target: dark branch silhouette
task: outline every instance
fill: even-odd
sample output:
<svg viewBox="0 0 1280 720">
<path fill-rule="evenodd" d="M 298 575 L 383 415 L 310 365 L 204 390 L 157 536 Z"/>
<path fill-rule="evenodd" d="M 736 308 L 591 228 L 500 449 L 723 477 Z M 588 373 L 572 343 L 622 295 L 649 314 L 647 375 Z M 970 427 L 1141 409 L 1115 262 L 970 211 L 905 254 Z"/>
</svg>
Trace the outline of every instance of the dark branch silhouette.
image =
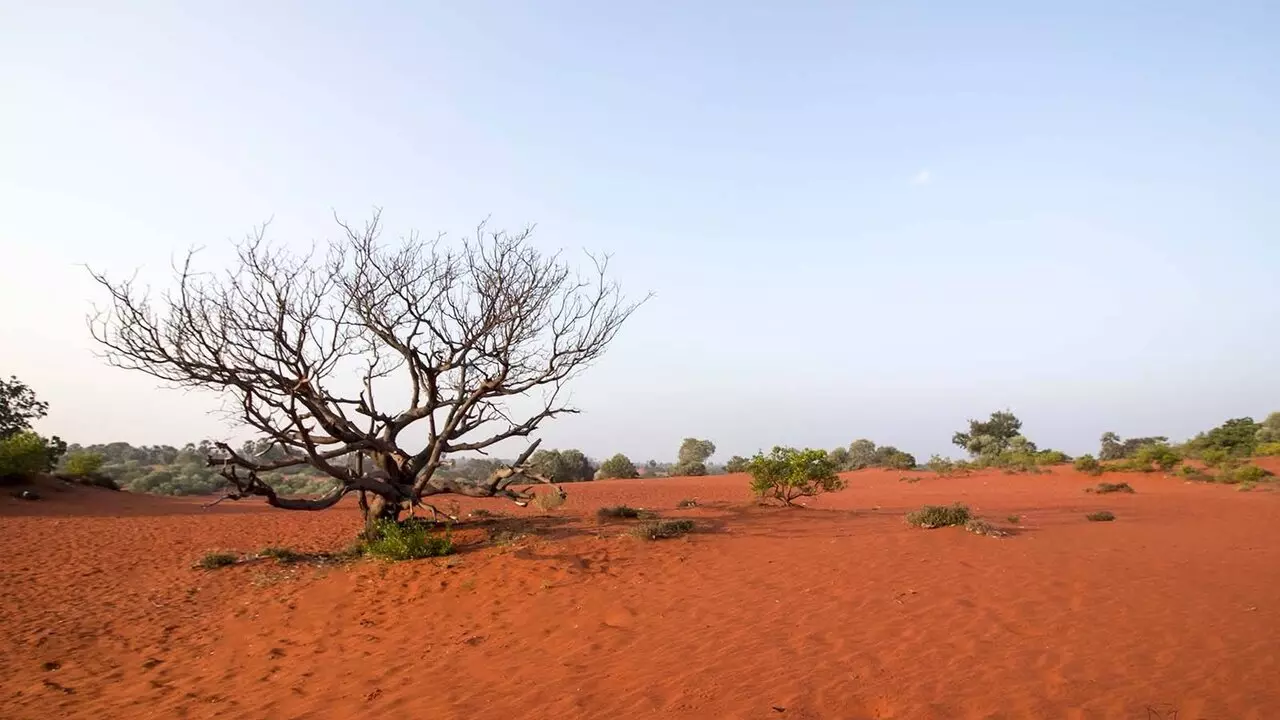
<svg viewBox="0 0 1280 720">
<path fill-rule="evenodd" d="M 252 455 L 220 442 L 208 459 L 231 484 L 227 499 L 258 496 L 283 509 L 316 510 L 332 507 L 353 490 L 372 497 L 367 516 L 395 518 L 431 495 L 503 496 L 524 503 L 532 496 L 512 486 L 551 482 L 528 464 L 536 441 L 517 460 L 476 484 L 437 475 L 453 452 L 483 452 L 508 439 L 528 437 L 546 420 L 577 411 L 563 398 L 565 385 L 601 356 L 638 304 L 625 301 L 608 275 L 608 259 L 591 256 L 592 273 L 581 277 L 557 255 L 542 254 L 529 243 L 531 228 L 515 234 L 478 229 L 474 237 L 453 245 L 441 237 L 425 242 L 412 235 L 395 247 L 381 243 L 378 213 L 361 228 L 338 221 L 343 233 L 322 255 L 293 253 L 267 243 L 264 226 L 238 245 L 236 266 L 220 274 L 195 272 L 193 250 L 175 270 L 175 287 L 154 300 L 132 280 L 114 281 L 95 271 L 92 276 L 109 293 L 110 303 L 89 318 L 90 329 L 110 365 L 142 372 L 179 387 L 221 392 L 234 419 L 268 439 L 277 452 Z M 334 491 L 320 498 L 282 498 L 258 474 L 306 464 L 339 481 Z M 402 401 L 396 408 L 379 395 L 398 380 Z M 422 447 L 406 447 L 410 429 Z M 529 405 L 517 412 L 512 399 Z"/>
</svg>

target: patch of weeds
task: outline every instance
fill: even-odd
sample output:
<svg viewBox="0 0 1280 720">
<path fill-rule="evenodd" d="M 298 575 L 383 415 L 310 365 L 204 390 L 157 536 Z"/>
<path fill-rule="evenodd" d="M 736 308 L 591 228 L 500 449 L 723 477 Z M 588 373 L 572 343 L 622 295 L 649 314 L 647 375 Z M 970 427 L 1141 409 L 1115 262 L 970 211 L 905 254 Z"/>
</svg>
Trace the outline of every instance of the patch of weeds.
<svg viewBox="0 0 1280 720">
<path fill-rule="evenodd" d="M 1179 475 L 1189 480 L 1208 482 L 1213 482 L 1214 478 L 1200 469 L 1194 466 L 1183 464 L 1178 470 Z"/>
<path fill-rule="evenodd" d="M 566 495 L 563 490 L 557 489 L 550 492 L 541 493 L 537 494 L 533 502 L 543 513 L 552 511 L 564 505 L 566 501 Z"/>
<path fill-rule="evenodd" d="M 1103 467 L 1093 455 L 1085 454 L 1076 459 L 1073 465 L 1074 469 L 1080 472 L 1093 476 L 1100 476 L 1104 471 Z"/>
<path fill-rule="evenodd" d="M 696 499 L 683 499 L 677 503 L 677 509 L 687 509 L 697 507 L 698 503 Z"/>
<path fill-rule="evenodd" d="M 503 547 L 511 545 L 526 537 L 525 533 L 514 530 L 505 529 L 496 529 L 490 533 L 489 538 L 490 543 L 496 546 Z"/>
<path fill-rule="evenodd" d="M 605 507 L 600 508 L 597 512 L 597 517 L 600 520 L 617 519 L 638 519 L 652 516 L 652 513 L 641 509 L 634 508 L 624 505 Z"/>
<path fill-rule="evenodd" d="M 235 565 L 239 560 L 238 556 L 230 553 L 214 552 L 209 552 L 198 563 L 199 567 L 207 570 L 211 570 Z"/>
<path fill-rule="evenodd" d="M 1118 493 L 1127 493 L 1132 494 L 1136 492 L 1127 482 L 1111 483 L 1107 482 L 1103 482 L 1092 488 L 1086 488 L 1086 492 L 1101 494 Z"/>
<path fill-rule="evenodd" d="M 1247 492 L 1251 491 L 1256 487 L 1256 483 L 1248 481 L 1246 481 L 1239 484 L 1237 490 L 1241 492 Z"/>
<path fill-rule="evenodd" d="M 274 558 L 279 564 L 291 564 L 300 562 L 307 559 L 307 555 L 300 553 L 289 548 L 279 547 L 266 547 L 259 551 L 258 555 L 261 557 Z"/>
<path fill-rule="evenodd" d="M 1099 511 L 1098 512 L 1090 513 L 1086 515 L 1087 520 L 1094 522 L 1108 522 L 1113 521 L 1117 518 L 1111 511 Z"/>
<path fill-rule="evenodd" d="M 919 482 L 922 478 L 919 476 L 901 476 L 898 482 L 915 483 Z"/>
<path fill-rule="evenodd" d="M 1016 525 L 1020 523 L 1021 517 L 1016 514 L 1012 514 L 1007 516 L 1006 520 L 1010 523 Z"/>
<path fill-rule="evenodd" d="M 430 533 L 427 523 L 411 520 L 400 523 L 386 519 L 377 521 L 369 530 L 364 545 L 365 553 L 385 560 L 400 561 L 442 556 L 453 554 L 454 548 L 451 536 L 448 532 L 440 535 Z"/>
<path fill-rule="evenodd" d="M 980 518 L 970 518 L 964 525 L 965 530 L 975 534 L 992 537 L 1002 537 L 1008 534 L 1004 531 L 999 529 L 987 521 Z"/>
<path fill-rule="evenodd" d="M 1245 465 L 1223 472 L 1220 481 L 1228 484 L 1249 483 L 1257 484 L 1265 481 L 1274 474 L 1262 468 L 1254 465 Z"/>
<path fill-rule="evenodd" d="M 694 521 L 687 519 L 668 519 L 662 520 L 646 521 L 633 528 L 631 534 L 635 537 L 652 540 L 678 537 L 692 531 L 695 526 Z"/>
<path fill-rule="evenodd" d="M 950 506 L 930 505 L 923 506 L 920 510 L 909 512 L 905 518 L 908 524 L 926 529 L 965 524 L 971 517 L 969 508 L 962 504 L 956 503 Z"/>
<path fill-rule="evenodd" d="M 468 515 L 472 518 L 483 519 L 494 517 L 494 513 L 484 508 L 478 508 L 471 511 Z"/>
</svg>

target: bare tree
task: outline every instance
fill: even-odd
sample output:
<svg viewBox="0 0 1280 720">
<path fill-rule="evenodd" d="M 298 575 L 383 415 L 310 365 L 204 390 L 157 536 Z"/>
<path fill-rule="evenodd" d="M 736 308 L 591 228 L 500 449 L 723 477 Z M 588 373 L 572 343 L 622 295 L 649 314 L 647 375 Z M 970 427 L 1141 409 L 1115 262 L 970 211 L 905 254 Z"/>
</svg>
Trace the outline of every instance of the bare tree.
<svg viewBox="0 0 1280 720">
<path fill-rule="evenodd" d="M 260 495 L 272 506 L 296 511 L 331 508 L 348 493 L 359 491 L 367 519 L 396 518 L 432 495 L 504 496 L 525 504 L 532 496 L 513 487 L 551 481 L 535 472 L 528 461 L 538 443 L 479 483 L 437 475 L 452 453 L 481 453 L 510 438 L 527 438 L 545 420 L 576 411 L 563 396 L 566 384 L 602 355 L 625 321 L 642 302 L 626 302 L 607 274 L 607 258 L 591 257 L 594 273 L 581 277 L 557 255 L 542 254 L 529 243 L 531 228 L 515 234 L 478 229 L 475 237 L 453 245 L 441 236 L 426 243 L 412 235 L 396 247 L 380 242 L 380 212 L 360 229 L 338 221 L 343 233 L 323 254 L 289 252 L 265 241 L 265 225 L 237 246 L 237 266 L 222 273 L 196 273 L 193 250 L 175 270 L 175 287 L 154 300 L 132 280 L 114 281 L 95 271 L 92 275 L 109 294 L 110 303 L 89 317 L 90 330 L 110 365 L 140 371 L 178 387 L 209 389 L 222 394 L 232 417 L 284 452 L 250 454 L 219 442 L 208 458 L 231 484 L 228 500 Z M 258 474 L 306 464 L 337 480 L 335 490 L 319 498 L 283 498 Z M 396 410 L 379 401 L 398 380 L 402 401 Z M 517 413 L 510 401 L 522 399 L 529 407 Z"/>
</svg>

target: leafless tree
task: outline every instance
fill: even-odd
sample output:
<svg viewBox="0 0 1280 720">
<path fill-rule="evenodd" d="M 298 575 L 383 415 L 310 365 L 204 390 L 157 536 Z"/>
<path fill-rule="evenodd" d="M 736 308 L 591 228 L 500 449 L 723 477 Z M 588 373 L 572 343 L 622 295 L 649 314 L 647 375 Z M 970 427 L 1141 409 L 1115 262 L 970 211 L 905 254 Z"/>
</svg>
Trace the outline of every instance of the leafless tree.
<svg viewBox="0 0 1280 720">
<path fill-rule="evenodd" d="M 175 287 L 154 299 L 133 280 L 114 281 L 95 271 L 92 275 L 109 294 L 109 303 L 89 316 L 90 330 L 110 365 L 140 371 L 178 387 L 208 389 L 222 394 L 233 417 L 284 452 L 253 455 L 220 442 L 208 459 L 230 483 L 229 500 L 261 495 L 272 506 L 296 511 L 334 507 L 346 494 L 359 491 L 368 519 L 397 518 L 432 495 L 505 496 L 523 504 L 532 497 L 526 486 L 550 480 L 537 474 L 529 463 L 536 441 L 513 463 L 496 469 L 484 482 L 467 482 L 437 474 L 451 453 L 484 452 L 507 439 L 528 437 L 545 420 L 576 411 L 564 396 L 565 385 L 600 356 L 641 302 L 627 302 L 607 274 L 607 258 L 591 257 L 594 272 L 584 278 L 558 256 L 541 253 L 529 241 L 531 228 L 515 234 L 477 229 L 476 236 L 454 244 L 441 237 L 425 242 L 412 235 L 396 247 L 380 241 L 380 212 L 361 228 L 338 221 L 343 233 L 323 252 L 295 253 L 266 242 L 265 225 L 236 246 L 238 263 L 222 273 L 197 273 L 193 268 L 194 250 L 175 269 Z M 319 498 L 282 497 L 258 474 L 306 464 L 338 481 L 335 490 Z M 389 408 L 374 394 L 399 381 L 401 408 Z M 517 413 L 512 399 L 529 406 Z"/>
</svg>

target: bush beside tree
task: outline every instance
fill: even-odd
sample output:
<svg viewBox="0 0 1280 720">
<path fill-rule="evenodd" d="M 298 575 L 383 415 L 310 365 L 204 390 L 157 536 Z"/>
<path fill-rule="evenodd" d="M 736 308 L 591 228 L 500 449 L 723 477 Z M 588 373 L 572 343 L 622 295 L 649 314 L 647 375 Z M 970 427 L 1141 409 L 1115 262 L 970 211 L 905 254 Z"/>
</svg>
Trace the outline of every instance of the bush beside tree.
<svg viewBox="0 0 1280 720">
<path fill-rule="evenodd" d="M 762 501 L 768 499 L 776 500 L 787 506 L 793 505 L 796 499 L 841 490 L 847 485 L 836 473 L 837 469 L 826 451 L 819 449 L 798 450 L 794 448 L 775 446 L 770 454 L 758 453 L 750 460 L 748 470 L 752 476 L 751 489 Z"/>
</svg>

